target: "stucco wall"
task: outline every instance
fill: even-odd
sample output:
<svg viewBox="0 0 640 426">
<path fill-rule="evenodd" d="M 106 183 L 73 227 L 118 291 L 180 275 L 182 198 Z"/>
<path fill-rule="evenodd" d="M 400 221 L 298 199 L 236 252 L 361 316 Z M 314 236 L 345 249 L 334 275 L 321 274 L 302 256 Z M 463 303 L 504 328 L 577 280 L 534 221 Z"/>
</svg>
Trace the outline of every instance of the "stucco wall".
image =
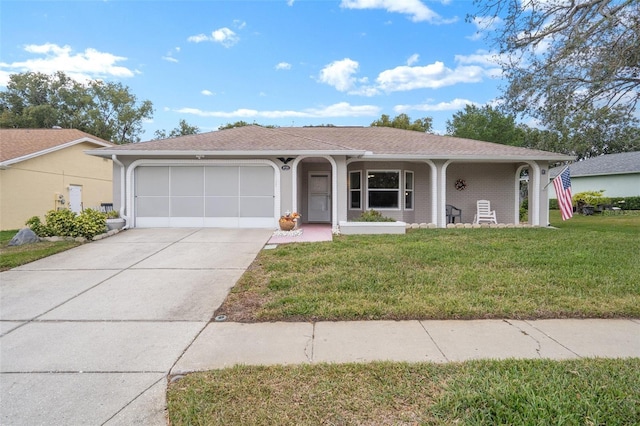
<svg viewBox="0 0 640 426">
<path fill-rule="evenodd" d="M 431 208 L 432 203 L 431 180 L 431 168 L 424 162 L 380 161 L 357 161 L 349 164 L 348 171 L 362 171 L 363 184 L 362 205 L 362 209 L 358 210 L 348 210 L 348 219 L 353 219 L 357 217 L 366 209 L 366 176 L 367 170 L 397 170 L 401 172 L 401 193 L 404 189 L 404 171 L 410 171 L 414 173 L 414 208 L 411 210 L 404 210 L 404 200 L 402 197 L 400 209 L 374 209 L 385 216 L 401 221 L 412 223 L 428 223 L 432 222 Z"/>
<path fill-rule="evenodd" d="M 507 163 L 452 163 L 447 167 L 446 197 L 446 204 L 451 204 L 462 210 L 462 223 L 472 223 L 476 210 L 476 201 L 482 199 L 491 201 L 491 209 L 496 211 L 497 223 L 514 223 L 515 213 L 515 181 L 516 165 Z M 455 181 L 462 178 L 466 183 L 466 188 L 460 191 L 455 188 Z"/>
<path fill-rule="evenodd" d="M 84 208 L 97 207 L 104 202 L 112 202 L 112 161 L 84 154 L 84 150 L 96 148 L 94 145 L 83 143 L 38 157 L 11 165 L 8 169 L 0 170 L 0 230 L 24 228 L 25 221 L 34 215 L 43 218 L 45 213 L 62 205 L 56 202 L 57 194 L 62 194 L 66 202 L 64 208 L 69 206 L 69 185 L 82 185 L 82 201 Z"/>
<path fill-rule="evenodd" d="M 609 197 L 623 197 L 640 196 L 640 173 L 634 174 L 627 174 L 600 176 L 580 176 L 571 178 L 572 188 L 572 193 L 575 194 L 580 192 L 605 190 L 604 196 Z M 556 198 L 554 191 L 552 197 Z"/>
</svg>

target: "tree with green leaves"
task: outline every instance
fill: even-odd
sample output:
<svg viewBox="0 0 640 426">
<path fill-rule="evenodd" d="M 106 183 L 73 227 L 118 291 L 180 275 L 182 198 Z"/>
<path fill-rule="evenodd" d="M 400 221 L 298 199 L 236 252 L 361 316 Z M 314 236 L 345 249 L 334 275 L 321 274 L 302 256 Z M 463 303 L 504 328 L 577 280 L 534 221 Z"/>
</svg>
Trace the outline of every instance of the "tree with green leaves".
<svg viewBox="0 0 640 426">
<path fill-rule="evenodd" d="M 623 107 L 602 107 L 579 110 L 568 116 L 555 118 L 551 124 L 550 129 L 558 134 L 559 147 L 556 151 L 574 155 L 579 159 L 594 157 L 599 155 L 640 150 L 640 128 L 638 119 L 629 116 L 628 112 Z"/>
<path fill-rule="evenodd" d="M 513 115 L 506 115 L 489 105 L 481 107 L 467 104 L 464 109 L 454 114 L 451 120 L 447 120 L 447 135 L 478 140 L 516 146 L 522 146 L 524 142 L 524 132 L 522 128 L 517 125 Z"/>
<path fill-rule="evenodd" d="M 420 119 L 416 119 L 413 123 L 407 114 L 402 113 L 392 119 L 390 119 L 389 115 L 383 114 L 381 118 L 371 123 L 370 127 L 389 127 L 430 133 L 433 131 L 432 126 L 433 120 L 431 117 L 427 117 Z"/>
<path fill-rule="evenodd" d="M 129 92 L 129 88 L 120 83 L 92 80 L 84 84 L 75 81 L 62 72 L 57 72 L 51 75 L 33 72 L 11 74 L 5 90 L 0 92 L 0 127 L 23 128 L 49 128 L 56 126 L 81 130 L 117 144 L 138 142 L 142 133 L 142 122 L 153 117 L 153 106 L 150 100 L 138 102 L 136 96 Z"/>
<path fill-rule="evenodd" d="M 222 130 L 229 129 L 237 127 L 242 127 L 247 126 L 254 125 L 267 128 L 275 128 L 279 126 L 271 125 L 262 125 L 255 122 L 251 123 L 249 123 L 241 120 L 234 123 L 227 123 L 226 125 L 218 127 L 218 130 Z"/>
<path fill-rule="evenodd" d="M 576 113 L 604 108 L 616 107 L 616 114 L 625 113 L 631 118 L 640 99 L 640 1 L 630 0 L 550 1 L 546 0 L 474 0 L 480 8 L 473 18 L 492 23 L 497 28 L 490 33 L 499 53 L 496 57 L 500 62 L 508 85 L 503 96 L 506 110 L 534 117 L 547 127 L 551 127 L 556 119 L 564 120 Z"/>
<path fill-rule="evenodd" d="M 188 124 L 185 119 L 180 119 L 178 127 L 173 129 L 168 133 L 164 130 L 155 130 L 153 139 L 164 139 L 171 138 L 188 135 L 197 134 L 201 131 L 198 126 Z"/>
</svg>

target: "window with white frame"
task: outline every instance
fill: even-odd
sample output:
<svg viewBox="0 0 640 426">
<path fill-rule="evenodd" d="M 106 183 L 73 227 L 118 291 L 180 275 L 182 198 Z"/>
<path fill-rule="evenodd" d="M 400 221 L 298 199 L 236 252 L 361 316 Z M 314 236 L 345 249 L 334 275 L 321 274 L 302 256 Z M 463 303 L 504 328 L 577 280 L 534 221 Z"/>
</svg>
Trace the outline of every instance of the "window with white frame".
<svg viewBox="0 0 640 426">
<path fill-rule="evenodd" d="M 349 209 L 360 210 L 362 207 L 362 178 L 361 180 L 362 172 L 360 171 L 353 171 L 349 173 Z"/>
<path fill-rule="evenodd" d="M 411 171 L 405 171 L 404 174 L 405 177 L 404 182 L 404 189 L 405 187 L 404 196 L 404 206 L 405 210 L 413 210 L 414 202 L 414 173 Z"/>
<path fill-rule="evenodd" d="M 387 170 L 383 171 L 377 170 L 369 170 L 367 173 L 367 208 L 372 209 L 400 209 L 400 172 Z"/>
</svg>

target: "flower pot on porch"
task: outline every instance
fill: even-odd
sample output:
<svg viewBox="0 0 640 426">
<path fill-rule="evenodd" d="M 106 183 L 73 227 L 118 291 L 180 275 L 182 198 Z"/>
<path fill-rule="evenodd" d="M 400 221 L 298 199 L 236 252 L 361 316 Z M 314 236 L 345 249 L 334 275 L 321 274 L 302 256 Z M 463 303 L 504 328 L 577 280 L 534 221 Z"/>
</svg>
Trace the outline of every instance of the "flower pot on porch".
<svg viewBox="0 0 640 426">
<path fill-rule="evenodd" d="M 286 231 L 290 231 L 294 229 L 297 224 L 297 220 L 302 216 L 296 212 L 291 213 L 287 213 L 279 219 L 279 225 L 281 230 Z"/>
</svg>

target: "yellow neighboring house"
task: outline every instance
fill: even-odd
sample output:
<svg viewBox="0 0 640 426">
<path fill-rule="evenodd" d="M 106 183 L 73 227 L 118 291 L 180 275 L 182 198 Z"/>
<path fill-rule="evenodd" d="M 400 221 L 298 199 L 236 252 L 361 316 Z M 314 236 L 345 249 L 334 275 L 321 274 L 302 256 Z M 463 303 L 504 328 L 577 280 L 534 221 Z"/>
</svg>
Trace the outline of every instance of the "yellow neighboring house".
<svg viewBox="0 0 640 426">
<path fill-rule="evenodd" d="M 107 141 L 78 130 L 54 128 L 52 129 L 0 129 L 0 230 L 21 229 L 30 217 L 37 216 L 44 218 L 45 213 L 53 209 L 68 208 L 79 213 L 84 208 L 98 208 L 100 203 L 112 203 L 112 160 L 86 155 L 85 150 L 114 146 Z"/>
</svg>

